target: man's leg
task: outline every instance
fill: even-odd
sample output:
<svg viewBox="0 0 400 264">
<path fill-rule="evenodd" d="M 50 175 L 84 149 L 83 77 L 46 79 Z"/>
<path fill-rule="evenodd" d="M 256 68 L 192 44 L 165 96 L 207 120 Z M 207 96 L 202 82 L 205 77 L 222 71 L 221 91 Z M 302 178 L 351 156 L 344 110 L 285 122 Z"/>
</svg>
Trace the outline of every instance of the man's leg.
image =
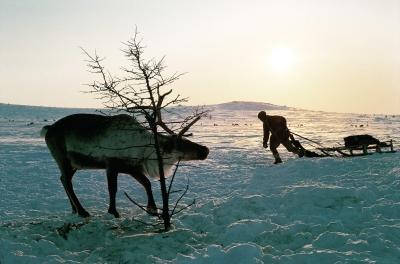
<svg viewBox="0 0 400 264">
<path fill-rule="evenodd" d="M 270 149 L 275 159 L 274 165 L 275 164 L 277 164 L 282 162 L 282 161 L 277 150 L 277 148 L 280 144 L 280 142 L 278 138 L 276 136 L 272 135 L 271 134 L 270 141 Z"/>
<path fill-rule="evenodd" d="M 296 154 L 300 157 L 304 157 L 302 156 L 309 157 L 323 157 L 323 155 L 304 149 L 304 148 L 300 143 L 300 142 L 296 140 L 292 141 L 288 140 L 284 142 L 282 142 L 282 143 L 288 151 L 289 151 Z"/>
<path fill-rule="evenodd" d="M 301 158 L 302 154 L 299 148 L 294 145 L 294 142 L 293 142 L 288 139 L 284 141 L 283 140 L 282 144 L 288 151 L 298 155 L 299 155 Z"/>
<path fill-rule="evenodd" d="M 298 141 L 294 140 L 293 136 L 289 138 L 291 139 L 287 139 L 282 142 L 282 144 L 288 151 L 298 155 L 300 157 L 304 156 L 304 149 Z"/>
</svg>

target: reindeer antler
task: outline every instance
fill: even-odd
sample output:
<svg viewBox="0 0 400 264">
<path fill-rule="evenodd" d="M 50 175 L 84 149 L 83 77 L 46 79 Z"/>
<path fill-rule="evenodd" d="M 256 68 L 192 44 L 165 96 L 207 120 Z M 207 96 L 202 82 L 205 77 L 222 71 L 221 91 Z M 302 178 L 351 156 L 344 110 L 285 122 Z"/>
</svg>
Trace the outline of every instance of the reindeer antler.
<svg viewBox="0 0 400 264">
<path fill-rule="evenodd" d="M 168 133 L 172 135 L 175 134 L 174 131 L 173 131 L 163 122 L 161 118 L 161 114 L 157 114 L 157 124 L 162 128 Z"/>
<path fill-rule="evenodd" d="M 195 118 L 187 125 L 178 133 L 178 137 L 180 137 L 184 136 L 184 135 L 190 128 L 192 126 L 198 121 L 201 119 L 201 116 L 198 116 Z"/>
<path fill-rule="evenodd" d="M 187 124 L 186 126 L 182 126 L 182 130 L 178 133 L 178 137 L 180 137 L 185 136 L 185 134 L 191 127 L 203 117 L 207 116 L 210 111 L 211 110 L 204 110 L 204 107 L 197 107 L 194 111 L 192 115 L 192 116 L 186 118 L 183 122 L 183 124 Z M 189 136 L 190 135 L 186 135 L 187 136 Z"/>
<path fill-rule="evenodd" d="M 172 89 L 165 93 L 161 95 L 160 95 L 159 91 L 159 87 L 157 87 L 157 90 L 159 98 L 157 104 L 156 108 L 157 124 L 164 129 L 167 133 L 172 134 L 176 134 L 162 121 L 161 108 L 162 110 L 162 105 L 164 98 L 172 92 Z"/>
</svg>

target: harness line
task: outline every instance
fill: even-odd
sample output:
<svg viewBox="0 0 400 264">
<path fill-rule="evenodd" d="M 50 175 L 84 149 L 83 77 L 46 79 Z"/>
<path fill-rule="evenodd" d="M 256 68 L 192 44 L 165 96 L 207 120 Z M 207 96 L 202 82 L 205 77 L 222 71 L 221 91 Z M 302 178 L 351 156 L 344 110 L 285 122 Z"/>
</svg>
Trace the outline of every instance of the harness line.
<svg viewBox="0 0 400 264">
<path fill-rule="evenodd" d="M 302 136 L 294 132 L 289 130 L 289 134 L 290 133 L 299 137 L 313 143 L 318 145 L 319 146 L 321 147 L 319 148 L 316 147 L 316 148 L 317 149 L 327 156 L 330 157 L 332 157 L 332 155 L 323 150 L 324 146 L 320 143 L 316 141 L 310 139 Z M 316 146 L 311 145 L 313 144 L 307 143 L 310 145 L 314 147 Z"/>
</svg>

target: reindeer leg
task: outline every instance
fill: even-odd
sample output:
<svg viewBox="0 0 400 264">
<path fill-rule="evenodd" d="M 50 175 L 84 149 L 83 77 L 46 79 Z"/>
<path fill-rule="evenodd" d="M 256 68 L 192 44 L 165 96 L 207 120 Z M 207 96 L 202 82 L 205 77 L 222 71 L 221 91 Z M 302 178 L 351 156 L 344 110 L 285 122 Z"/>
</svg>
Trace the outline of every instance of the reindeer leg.
<svg viewBox="0 0 400 264">
<path fill-rule="evenodd" d="M 148 200 L 147 207 L 147 211 L 150 213 L 148 214 L 156 215 L 157 213 L 157 207 L 155 203 L 151 187 L 151 183 L 150 181 L 144 174 L 136 172 L 131 172 L 130 175 L 136 179 L 145 189 L 147 196 Z"/>
<path fill-rule="evenodd" d="M 107 167 L 107 172 L 106 170 L 108 186 L 109 194 L 109 206 L 108 213 L 112 214 L 113 215 L 117 218 L 121 217 L 120 216 L 116 209 L 116 201 L 117 185 L 117 181 L 118 171 L 110 167 Z"/>
<path fill-rule="evenodd" d="M 62 183 L 71 205 L 73 213 L 78 213 L 81 217 L 86 217 L 90 216 L 88 212 L 83 208 L 75 194 L 73 189 L 72 182 L 72 178 L 77 169 L 72 168 L 70 161 L 67 157 L 67 154 L 65 149 L 65 145 L 64 138 L 60 137 L 55 134 L 50 130 L 46 135 L 46 143 L 60 170 L 61 174 L 60 179 Z"/>
<path fill-rule="evenodd" d="M 64 186 L 63 179 L 67 177 L 65 177 L 61 176 L 60 179 L 63 184 L 63 186 L 66 192 L 68 198 L 71 205 L 73 215 L 74 214 L 78 213 L 77 212 L 77 210 L 70 196 L 66 190 Z M 77 170 L 71 170 L 73 171 L 69 173 L 72 173 L 71 178 L 72 178 L 76 171 Z"/>
<path fill-rule="evenodd" d="M 69 162 L 65 161 L 60 167 L 61 173 L 62 174 L 60 178 L 61 181 L 68 196 L 73 209 L 73 212 L 77 212 L 81 217 L 89 217 L 90 215 L 82 206 L 79 201 L 74 191 L 72 183 L 72 178 L 76 170 L 74 169 L 70 166 Z"/>
</svg>

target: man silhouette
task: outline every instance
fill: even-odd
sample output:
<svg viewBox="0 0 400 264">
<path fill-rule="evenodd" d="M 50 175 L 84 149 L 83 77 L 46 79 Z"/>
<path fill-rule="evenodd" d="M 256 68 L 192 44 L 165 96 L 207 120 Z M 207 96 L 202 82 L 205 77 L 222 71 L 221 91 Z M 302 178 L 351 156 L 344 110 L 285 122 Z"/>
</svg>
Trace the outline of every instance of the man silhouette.
<svg viewBox="0 0 400 264">
<path fill-rule="evenodd" d="M 294 139 L 287 127 L 286 119 L 282 116 L 274 116 L 266 115 L 266 111 L 262 111 L 258 113 L 258 117 L 263 123 L 263 147 L 266 148 L 268 147 L 268 141 L 270 137 L 270 149 L 275 159 L 274 165 L 282 162 L 282 161 L 276 148 L 281 144 L 290 152 L 294 153 L 302 157 L 304 153 L 303 154 L 302 148 L 296 147 L 298 141 L 294 140 Z M 271 132 L 271 137 L 269 136 Z"/>
</svg>

